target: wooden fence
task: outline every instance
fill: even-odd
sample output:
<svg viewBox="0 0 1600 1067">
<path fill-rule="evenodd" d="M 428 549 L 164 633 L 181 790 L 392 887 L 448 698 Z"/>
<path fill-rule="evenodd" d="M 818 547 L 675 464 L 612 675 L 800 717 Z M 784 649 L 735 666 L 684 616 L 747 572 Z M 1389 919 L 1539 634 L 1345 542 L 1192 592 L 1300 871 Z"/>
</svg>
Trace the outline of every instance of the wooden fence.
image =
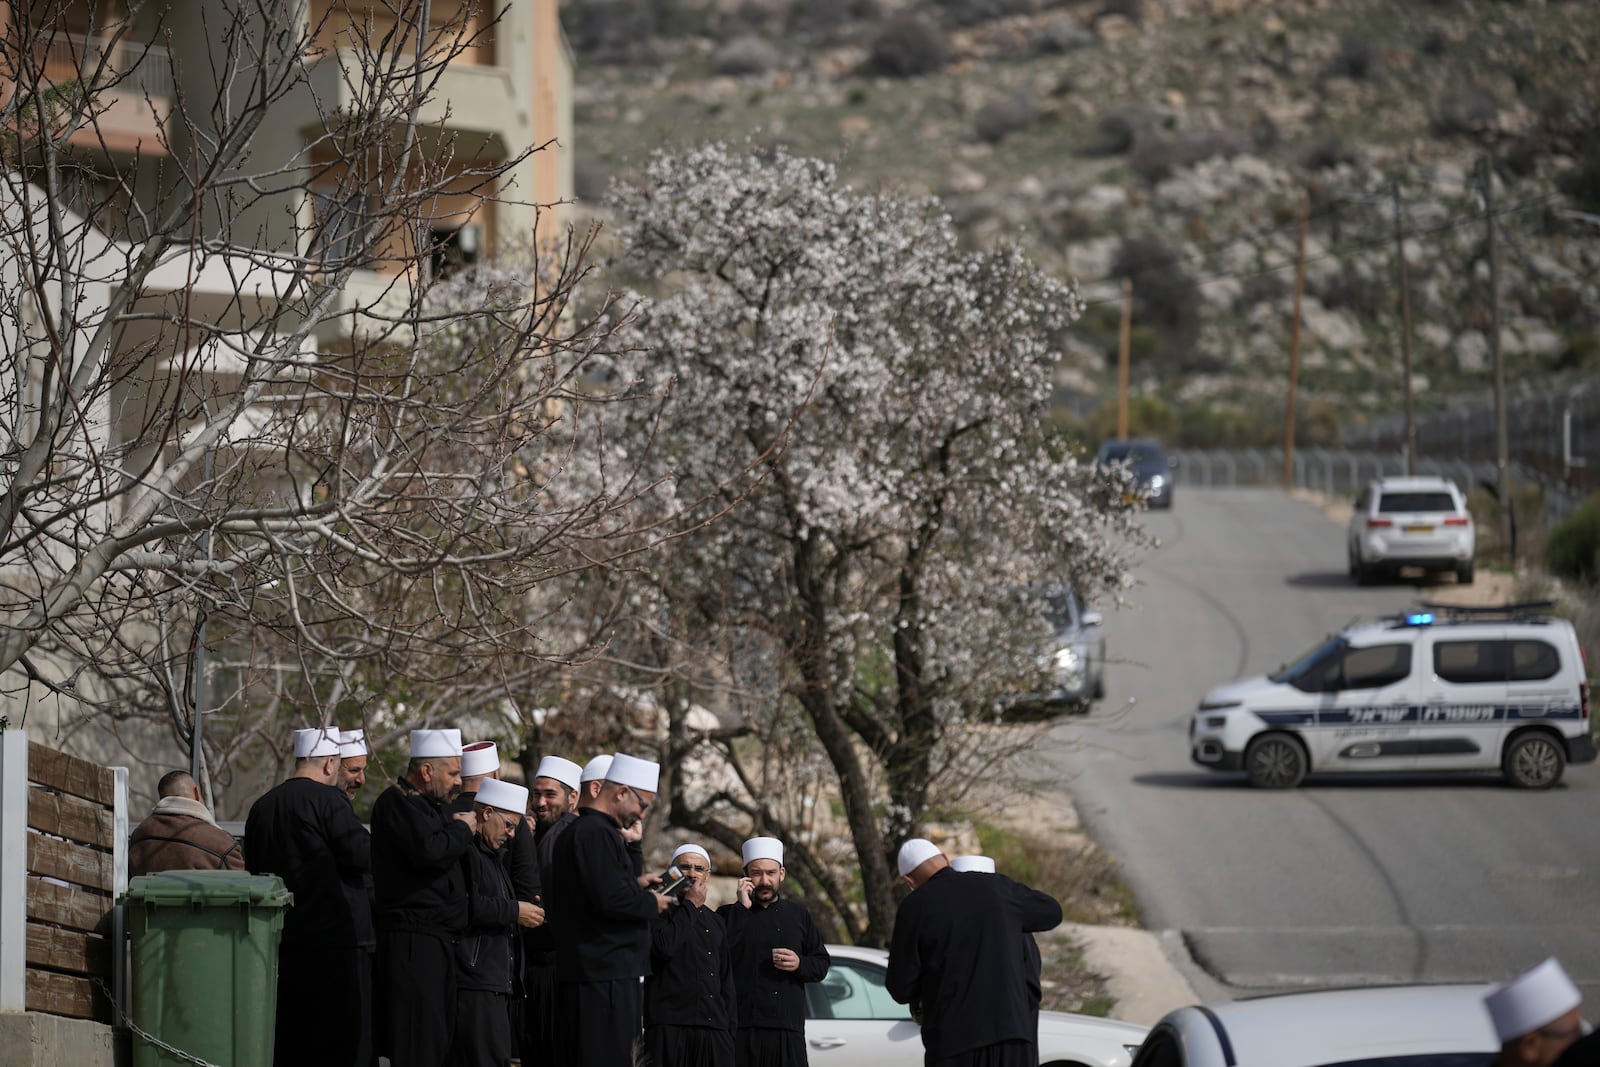
<svg viewBox="0 0 1600 1067">
<path fill-rule="evenodd" d="M 0 1012 L 30 1011 L 110 1022 L 113 1010 L 99 982 L 121 1001 L 123 990 L 121 954 L 112 950 L 122 942 L 121 913 L 114 903 L 127 886 L 128 790 L 126 769 L 106 768 L 29 741 L 23 731 L 0 732 Z"/>
</svg>

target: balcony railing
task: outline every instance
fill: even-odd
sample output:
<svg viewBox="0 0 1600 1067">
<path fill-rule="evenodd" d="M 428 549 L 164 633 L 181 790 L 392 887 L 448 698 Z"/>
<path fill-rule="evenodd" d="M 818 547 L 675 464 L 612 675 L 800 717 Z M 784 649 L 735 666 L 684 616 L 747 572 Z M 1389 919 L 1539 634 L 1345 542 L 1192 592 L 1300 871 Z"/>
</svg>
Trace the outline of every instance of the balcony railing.
<svg viewBox="0 0 1600 1067">
<path fill-rule="evenodd" d="M 173 96 L 172 68 L 168 51 L 164 46 L 127 40 L 123 37 L 84 36 L 68 34 L 54 34 L 36 44 L 35 61 L 41 63 L 45 81 L 56 84 L 78 80 L 96 90 L 109 88 L 142 96 L 169 99 Z"/>
</svg>

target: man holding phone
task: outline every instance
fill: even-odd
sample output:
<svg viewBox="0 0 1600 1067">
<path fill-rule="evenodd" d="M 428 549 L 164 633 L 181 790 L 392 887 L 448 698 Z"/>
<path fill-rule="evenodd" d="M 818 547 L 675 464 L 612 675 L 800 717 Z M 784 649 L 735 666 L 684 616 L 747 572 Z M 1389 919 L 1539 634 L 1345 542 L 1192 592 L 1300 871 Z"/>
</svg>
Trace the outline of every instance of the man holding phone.
<svg viewBox="0 0 1600 1067">
<path fill-rule="evenodd" d="M 737 1061 L 740 1067 L 804 1067 L 808 1064 L 804 1035 L 805 1013 L 804 984 L 823 980 L 832 961 L 809 914 L 802 905 L 780 898 L 779 889 L 786 876 L 782 842 L 768 836 L 746 840 L 742 850 L 745 877 L 738 882 L 738 901 L 718 909 L 726 925 L 738 1002 Z"/>
<path fill-rule="evenodd" d="M 652 929 L 651 970 L 644 991 L 645 1047 L 653 1067 L 734 1067 L 735 996 L 730 955 L 723 919 L 706 906 L 707 884 L 711 871 L 709 854 L 700 845 L 685 842 L 672 853 L 671 864 L 684 880 L 681 890 L 674 893 L 678 903 L 658 916 Z"/>
</svg>

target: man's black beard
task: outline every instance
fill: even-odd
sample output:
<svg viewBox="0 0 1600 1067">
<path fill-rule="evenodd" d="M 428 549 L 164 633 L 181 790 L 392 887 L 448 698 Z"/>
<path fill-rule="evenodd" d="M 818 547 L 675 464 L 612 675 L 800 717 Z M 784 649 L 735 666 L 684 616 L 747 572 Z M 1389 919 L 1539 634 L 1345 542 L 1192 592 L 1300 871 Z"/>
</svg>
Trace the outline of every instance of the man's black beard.
<svg viewBox="0 0 1600 1067">
<path fill-rule="evenodd" d="M 764 904 L 773 902 L 778 898 L 778 891 L 777 887 L 756 887 L 752 893 L 754 899 Z"/>
</svg>

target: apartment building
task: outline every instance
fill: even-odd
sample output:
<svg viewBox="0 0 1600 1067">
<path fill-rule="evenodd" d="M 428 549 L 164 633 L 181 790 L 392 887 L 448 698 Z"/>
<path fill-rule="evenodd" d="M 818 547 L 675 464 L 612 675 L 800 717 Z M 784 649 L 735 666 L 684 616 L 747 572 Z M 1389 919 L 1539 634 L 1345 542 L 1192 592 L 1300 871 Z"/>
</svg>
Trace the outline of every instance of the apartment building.
<svg viewBox="0 0 1600 1067">
<path fill-rule="evenodd" d="M 333 366 L 355 348 L 372 321 L 389 329 L 428 284 L 465 263 L 516 254 L 532 242 L 561 242 L 572 192 L 574 62 L 559 22 L 559 0 L 509 0 L 494 18 L 464 0 L 162 0 L 0 0 L 0 304 L 0 500 L 33 441 L 53 436 L 33 500 L 46 515 L 55 500 L 72 521 L 41 536 L 0 530 L 0 610 L 20 627 L 33 626 L 32 601 L 88 584 L 72 577 L 89 547 L 115 537 L 131 500 L 164 495 L 163 521 L 180 525 L 223 489 L 265 507 L 306 490 L 303 472 L 273 469 L 285 456 L 270 401 L 238 401 L 251 362 L 267 355 L 280 370 L 302 356 L 306 375 Z M 182 677 L 165 679 L 173 722 L 162 726 L 160 708 L 140 724 L 87 714 L 79 697 L 93 692 L 95 632 L 82 623 L 66 647 L 20 660 L 0 647 L 0 712 L 41 739 L 102 763 L 136 763 L 135 785 L 181 762 L 182 701 L 195 698 Z M 168 212 L 201 186 L 206 192 L 177 228 Z M 187 562 L 167 574 L 179 584 L 194 573 Z M 195 450 L 203 432 L 218 443 Z"/>
</svg>

